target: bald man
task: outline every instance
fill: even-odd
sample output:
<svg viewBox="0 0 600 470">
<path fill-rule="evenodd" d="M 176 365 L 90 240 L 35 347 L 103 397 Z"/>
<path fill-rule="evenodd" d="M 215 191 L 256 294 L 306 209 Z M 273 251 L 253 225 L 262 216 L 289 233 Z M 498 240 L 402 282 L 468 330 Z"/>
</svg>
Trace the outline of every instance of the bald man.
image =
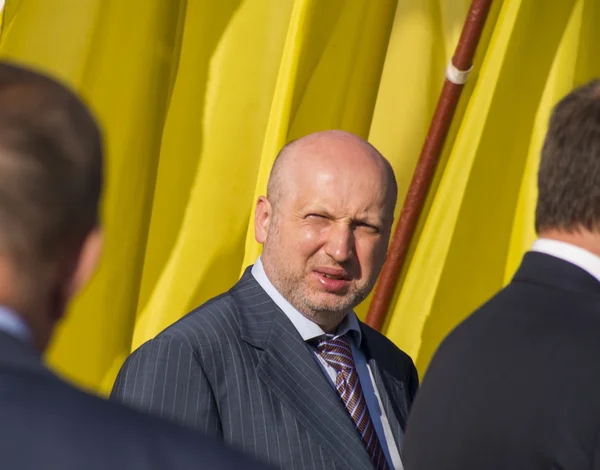
<svg viewBox="0 0 600 470">
<path fill-rule="evenodd" d="M 390 164 L 375 148 L 361 138 L 339 130 L 312 134 L 286 145 L 277 156 L 268 184 L 267 195 L 257 199 L 255 222 L 255 239 L 263 245 L 262 255 L 232 289 L 196 309 L 135 351 L 124 364 L 113 390 L 113 398 L 143 410 L 173 419 L 219 438 L 236 447 L 284 469 L 347 470 L 402 469 L 400 450 L 407 416 L 418 385 L 417 373 L 411 359 L 383 336 L 358 320 L 353 310 L 370 293 L 385 261 L 397 194 L 396 181 Z"/>
</svg>

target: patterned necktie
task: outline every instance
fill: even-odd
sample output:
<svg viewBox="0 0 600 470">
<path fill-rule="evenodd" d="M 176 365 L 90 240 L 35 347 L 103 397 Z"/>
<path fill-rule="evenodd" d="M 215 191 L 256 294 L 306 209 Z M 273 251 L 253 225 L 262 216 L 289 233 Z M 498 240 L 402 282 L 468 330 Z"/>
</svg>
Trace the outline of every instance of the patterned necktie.
<svg viewBox="0 0 600 470">
<path fill-rule="evenodd" d="M 352 355 L 350 343 L 345 335 L 335 338 L 330 337 L 318 341 L 317 350 L 320 356 L 332 367 L 337 371 L 336 388 L 358 431 L 376 470 L 390 470 L 389 466 L 370 417 L 365 398 L 359 380 Z"/>
</svg>

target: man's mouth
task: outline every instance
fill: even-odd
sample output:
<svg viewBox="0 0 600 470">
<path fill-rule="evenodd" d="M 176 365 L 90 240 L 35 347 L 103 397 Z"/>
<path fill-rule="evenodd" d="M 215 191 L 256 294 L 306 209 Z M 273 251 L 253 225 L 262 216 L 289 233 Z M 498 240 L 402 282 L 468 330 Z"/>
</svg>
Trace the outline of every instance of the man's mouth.
<svg viewBox="0 0 600 470">
<path fill-rule="evenodd" d="M 334 293 L 343 293 L 349 286 L 351 278 L 350 274 L 344 270 L 339 268 L 321 267 L 314 270 L 315 275 L 320 284 L 326 291 Z"/>
<path fill-rule="evenodd" d="M 341 280 L 345 278 L 342 276 L 331 275 L 324 273 L 322 273 L 324 277 L 331 279 L 336 279 Z"/>
<path fill-rule="evenodd" d="M 325 267 L 320 267 L 315 269 L 315 272 L 319 273 L 325 277 L 330 279 L 343 280 L 349 281 L 351 277 L 349 273 L 343 269 L 339 268 Z"/>
</svg>

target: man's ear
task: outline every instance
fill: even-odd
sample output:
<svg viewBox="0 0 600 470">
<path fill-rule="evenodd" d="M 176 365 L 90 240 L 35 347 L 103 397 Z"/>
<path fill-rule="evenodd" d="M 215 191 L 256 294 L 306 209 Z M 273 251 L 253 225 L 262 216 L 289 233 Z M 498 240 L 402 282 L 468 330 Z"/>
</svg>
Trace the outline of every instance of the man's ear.
<svg viewBox="0 0 600 470">
<path fill-rule="evenodd" d="M 269 226 L 272 219 L 272 206 L 269 200 L 264 196 L 260 196 L 257 201 L 254 221 L 255 231 L 255 238 L 258 243 L 263 244 L 266 240 Z"/>
<path fill-rule="evenodd" d="M 71 297 L 80 291 L 89 281 L 95 272 L 101 256 L 103 245 L 103 233 L 101 228 L 97 227 L 88 234 L 82 245 L 69 287 L 69 293 Z"/>
</svg>

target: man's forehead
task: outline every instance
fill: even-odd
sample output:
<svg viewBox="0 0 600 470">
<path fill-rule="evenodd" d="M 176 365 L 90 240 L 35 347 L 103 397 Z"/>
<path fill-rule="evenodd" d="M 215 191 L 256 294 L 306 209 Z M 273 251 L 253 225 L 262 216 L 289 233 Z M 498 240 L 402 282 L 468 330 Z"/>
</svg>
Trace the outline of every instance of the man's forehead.
<svg viewBox="0 0 600 470">
<path fill-rule="evenodd" d="M 329 172 L 296 173 L 289 183 L 285 185 L 284 197 L 291 203 L 298 206 L 306 207 L 311 206 L 316 208 L 318 206 L 328 210 L 333 210 L 341 206 L 351 206 L 356 209 L 368 211 L 383 209 L 386 205 L 388 189 L 385 184 L 379 184 L 375 181 L 364 179 L 360 181 L 358 176 L 338 171 L 337 174 Z"/>
<path fill-rule="evenodd" d="M 301 197 L 305 200 L 321 192 L 327 195 L 334 187 L 340 197 L 349 190 L 364 193 L 365 199 L 374 200 L 389 199 L 393 191 L 393 174 L 390 174 L 391 168 L 387 162 L 374 147 L 359 137 L 340 131 L 333 131 L 309 135 L 291 143 L 280 155 L 274 169 L 272 181 L 273 196 L 284 197 L 289 201 Z"/>
<path fill-rule="evenodd" d="M 312 155 L 304 157 L 298 156 L 290 160 L 290 165 L 284 173 L 284 179 L 290 186 L 300 189 L 309 188 L 313 190 L 326 190 L 332 186 L 342 190 L 348 186 L 356 190 L 370 190 L 387 187 L 388 177 L 384 167 L 376 164 L 371 161 L 365 161 L 360 164 L 343 159 L 329 158 L 325 155 Z"/>
<path fill-rule="evenodd" d="M 373 184 L 386 184 L 387 175 L 384 167 L 375 160 L 358 156 L 325 151 L 320 152 L 290 155 L 288 162 L 281 170 L 285 180 L 301 185 L 350 184 L 361 184 L 367 180 Z"/>
</svg>

